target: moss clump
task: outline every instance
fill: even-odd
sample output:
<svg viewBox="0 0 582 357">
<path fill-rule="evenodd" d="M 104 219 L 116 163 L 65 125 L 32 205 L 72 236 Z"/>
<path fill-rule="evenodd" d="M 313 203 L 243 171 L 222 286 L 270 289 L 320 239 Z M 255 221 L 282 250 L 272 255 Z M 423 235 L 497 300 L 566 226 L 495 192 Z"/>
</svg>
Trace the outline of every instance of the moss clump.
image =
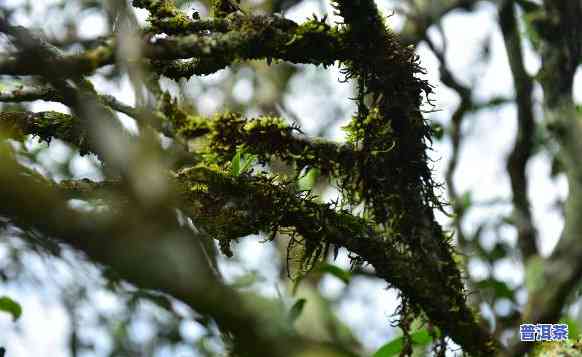
<svg viewBox="0 0 582 357">
<path fill-rule="evenodd" d="M 264 116 L 248 119 L 237 113 L 219 113 L 209 118 L 198 116 L 187 116 L 180 120 L 181 126 L 176 128 L 176 132 L 179 137 L 186 140 L 197 140 L 204 135 L 205 141 L 205 153 L 209 159 L 222 163 L 229 162 L 240 146 L 244 146 L 247 153 L 256 155 L 260 162 L 267 162 L 274 156 L 295 168 L 297 175 L 307 167 L 317 167 L 324 176 L 338 176 L 340 172 L 350 171 L 360 159 L 360 152 L 354 151 L 350 145 L 341 145 L 321 139 L 308 139 L 298 134 L 298 129 L 288 124 L 283 118 L 268 116 Z"/>
<path fill-rule="evenodd" d="M 328 227 L 342 227 L 353 234 L 361 234 L 365 229 L 365 222 L 346 213 L 338 212 L 328 205 L 318 204 L 313 198 L 295 190 L 293 182 L 265 174 L 230 176 L 215 165 L 201 165 L 180 171 L 176 177 L 182 196 L 188 198 L 184 209 L 191 214 L 195 222 L 206 228 L 213 236 L 223 242 L 229 242 L 250 234 L 262 232 L 270 233 L 272 238 L 276 232 L 286 233 L 291 237 L 290 246 L 302 245 L 301 270 L 306 271 L 312 268 L 319 258 L 325 256 L 331 242 L 337 241 L 336 232 Z M 202 185 L 206 190 L 198 189 Z"/>
<path fill-rule="evenodd" d="M 573 357 L 582 357 L 582 341 L 569 339 L 565 341 L 555 342 L 548 342 L 536 343 L 536 345 L 533 349 L 531 353 L 532 357 L 564 356 Z"/>
<path fill-rule="evenodd" d="M 54 138 L 59 139 L 72 144 L 78 147 L 82 155 L 86 154 L 90 152 L 86 131 L 81 125 L 80 121 L 76 117 L 66 114 L 54 111 L 47 111 L 38 113 L 28 112 L 4 112 L 0 113 L 0 127 L 10 136 L 18 139 L 25 135 L 32 135 L 37 137 L 42 141 L 49 143 Z"/>
<path fill-rule="evenodd" d="M 211 5 L 212 13 L 214 17 L 225 17 L 232 13 L 240 11 L 240 7 L 239 4 L 240 0 L 212 0 Z"/>
</svg>

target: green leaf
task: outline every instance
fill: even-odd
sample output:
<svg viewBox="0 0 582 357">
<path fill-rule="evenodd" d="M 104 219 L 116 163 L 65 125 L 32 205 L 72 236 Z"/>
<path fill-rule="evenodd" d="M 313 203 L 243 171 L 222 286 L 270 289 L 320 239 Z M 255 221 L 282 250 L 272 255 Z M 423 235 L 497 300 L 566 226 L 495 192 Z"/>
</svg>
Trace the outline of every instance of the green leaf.
<svg viewBox="0 0 582 357">
<path fill-rule="evenodd" d="M 569 317 L 565 317 L 561 319 L 560 319 L 559 323 L 566 324 L 567 324 L 568 328 L 568 334 L 570 339 L 575 340 L 580 336 L 580 327 L 577 321 Z"/>
<path fill-rule="evenodd" d="M 17 302 L 6 296 L 2 296 L 1 298 L 0 296 L 0 311 L 2 311 L 8 313 L 12 315 L 14 321 L 16 321 L 20 317 L 22 313 L 22 309 L 21 305 L 17 303 Z"/>
<path fill-rule="evenodd" d="M 257 159 L 257 155 L 246 155 L 246 149 L 242 146 L 237 147 L 237 151 L 231 161 L 231 176 L 237 177 L 245 172 L 255 163 Z"/>
<path fill-rule="evenodd" d="M 232 160 L 231 161 L 231 176 L 232 176 L 236 177 L 240 175 L 240 167 L 241 155 L 241 150 L 237 150 L 237 151 Z"/>
<path fill-rule="evenodd" d="M 255 155 L 246 155 L 242 158 L 244 158 L 242 168 L 241 166 L 240 173 L 238 174 L 242 174 L 246 172 L 256 161 L 257 160 L 257 156 Z"/>
<path fill-rule="evenodd" d="M 478 289 L 482 291 L 485 291 L 489 289 L 494 293 L 495 298 L 506 298 L 512 301 L 515 301 L 514 291 L 508 286 L 505 282 L 499 281 L 493 278 L 489 278 L 476 282 L 475 284 Z"/>
<path fill-rule="evenodd" d="M 404 346 L 404 337 L 401 336 L 394 339 L 381 347 L 374 353 L 373 357 L 389 357 L 397 355 L 401 352 Z M 431 335 L 427 329 L 422 329 L 415 332 L 410 335 L 412 344 L 414 346 L 425 346 L 429 344 L 433 339 Z"/>
<path fill-rule="evenodd" d="M 403 347 L 404 341 L 402 337 L 399 337 L 384 345 L 374 353 L 373 357 L 387 357 L 394 356 L 400 353 L 401 352 Z"/>
<path fill-rule="evenodd" d="M 235 279 L 230 285 L 232 288 L 239 289 L 251 287 L 254 284 L 261 281 L 264 281 L 265 279 L 259 275 L 256 271 L 252 271 L 252 272 L 247 273 L 240 276 Z"/>
<path fill-rule="evenodd" d="M 342 281 L 346 284 L 350 284 L 349 283 L 352 277 L 352 273 L 335 265 L 329 264 L 323 264 L 319 269 L 320 271 L 324 273 L 328 273 L 334 276 Z"/>
<path fill-rule="evenodd" d="M 433 338 L 427 329 L 421 329 L 411 334 L 411 337 L 413 345 L 421 346 L 425 346 L 431 342 Z"/>
<path fill-rule="evenodd" d="M 467 191 L 461 196 L 460 201 L 460 207 L 462 211 L 466 211 L 470 208 L 473 203 L 472 195 L 471 191 Z"/>
<path fill-rule="evenodd" d="M 291 323 L 295 322 L 302 312 L 306 303 L 306 299 L 302 298 L 297 300 L 291 308 L 290 313 L 289 311 L 289 316 Z"/>
<path fill-rule="evenodd" d="M 320 170 L 317 168 L 312 168 L 307 171 L 305 175 L 304 175 L 299 179 L 298 184 L 299 190 L 312 190 L 316 183 L 318 178 L 320 175 Z"/>
</svg>

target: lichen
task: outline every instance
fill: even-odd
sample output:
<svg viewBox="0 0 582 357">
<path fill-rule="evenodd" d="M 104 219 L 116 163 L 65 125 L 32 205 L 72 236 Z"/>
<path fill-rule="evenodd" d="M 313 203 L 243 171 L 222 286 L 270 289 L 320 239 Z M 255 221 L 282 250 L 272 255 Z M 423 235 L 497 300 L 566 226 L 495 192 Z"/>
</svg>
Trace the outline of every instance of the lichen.
<svg viewBox="0 0 582 357">
<path fill-rule="evenodd" d="M 76 117 L 66 114 L 54 111 L 48 111 L 39 113 L 27 112 L 4 112 L 0 113 L 0 127 L 13 138 L 21 138 L 25 135 L 32 135 L 49 144 L 53 138 L 59 139 L 72 144 L 78 147 L 82 155 L 86 154 L 90 152 L 86 130 L 83 129 L 80 122 Z"/>
</svg>

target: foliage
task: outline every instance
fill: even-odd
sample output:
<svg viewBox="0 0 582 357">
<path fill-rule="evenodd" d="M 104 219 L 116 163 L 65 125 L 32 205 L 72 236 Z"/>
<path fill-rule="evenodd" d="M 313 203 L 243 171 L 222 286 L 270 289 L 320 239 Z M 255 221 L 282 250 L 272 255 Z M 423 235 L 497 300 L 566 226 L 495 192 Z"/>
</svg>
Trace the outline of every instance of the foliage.
<svg viewBox="0 0 582 357">
<path fill-rule="evenodd" d="M 17 303 L 17 302 L 6 296 L 2 296 L 1 298 L 0 296 L 0 311 L 2 311 L 11 315 L 12 315 L 13 320 L 15 321 L 19 319 L 22 313 L 22 309 L 21 305 Z"/>
</svg>

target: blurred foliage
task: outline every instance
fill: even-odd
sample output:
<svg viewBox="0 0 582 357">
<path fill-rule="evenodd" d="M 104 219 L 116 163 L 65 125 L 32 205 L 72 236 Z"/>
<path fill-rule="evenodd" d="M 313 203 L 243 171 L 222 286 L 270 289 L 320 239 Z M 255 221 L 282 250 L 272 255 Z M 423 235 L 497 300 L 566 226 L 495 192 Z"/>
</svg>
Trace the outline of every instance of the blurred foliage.
<svg viewBox="0 0 582 357">
<path fill-rule="evenodd" d="M 6 296 L 1 296 L 0 299 L 0 311 L 7 313 L 11 315 L 12 315 L 13 320 L 15 321 L 19 319 L 22 313 L 22 307 L 17 302 L 10 298 Z"/>
</svg>

